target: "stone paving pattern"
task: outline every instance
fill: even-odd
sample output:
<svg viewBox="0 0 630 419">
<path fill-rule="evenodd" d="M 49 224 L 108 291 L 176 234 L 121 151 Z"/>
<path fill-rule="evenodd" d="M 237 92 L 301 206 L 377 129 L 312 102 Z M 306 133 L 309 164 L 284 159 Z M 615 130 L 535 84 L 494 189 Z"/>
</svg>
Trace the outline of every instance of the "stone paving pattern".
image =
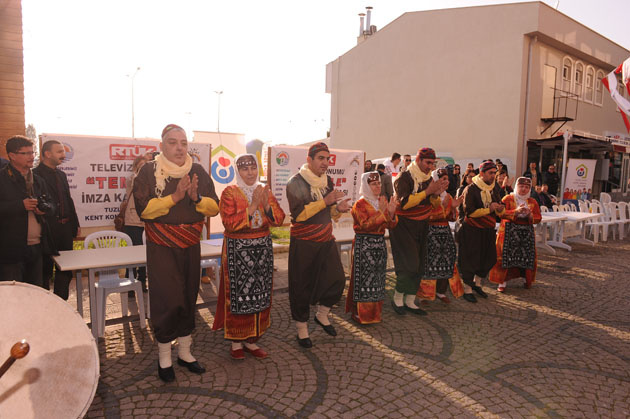
<svg viewBox="0 0 630 419">
<path fill-rule="evenodd" d="M 215 303 L 210 295 L 200 298 L 193 352 L 209 372 L 198 376 L 175 364 L 176 383 L 166 384 L 157 378 L 157 347 L 150 330 L 140 330 L 136 316 L 108 322 L 105 337 L 98 342 L 101 361 L 101 380 L 87 417 L 227 417 L 311 417 L 315 418 L 388 417 L 560 417 L 575 418 L 586 417 L 625 418 L 630 416 L 630 308 L 629 291 L 630 241 L 613 241 L 592 247 L 576 245 L 572 252 L 561 251 L 555 256 L 540 254 L 537 284 L 530 290 L 523 289 L 521 280 L 511 281 L 506 294 L 499 294 L 486 282 L 489 298 L 474 305 L 460 299 L 447 306 L 438 301 L 425 305 L 429 316 L 396 316 L 388 299 L 384 305 L 383 324 L 359 326 L 350 319 L 341 302 L 331 312 L 339 335 L 333 339 L 311 321 L 310 328 L 314 347 L 309 351 L 298 347 L 286 290 L 286 253 L 275 258 L 278 269 L 272 312 L 272 326 L 258 343 L 271 354 L 265 361 L 248 356 L 244 361 L 232 360 L 222 333 L 210 331 Z M 388 290 L 391 295 L 395 276 L 389 273 Z M 178 351 L 173 347 L 174 362 Z"/>
</svg>

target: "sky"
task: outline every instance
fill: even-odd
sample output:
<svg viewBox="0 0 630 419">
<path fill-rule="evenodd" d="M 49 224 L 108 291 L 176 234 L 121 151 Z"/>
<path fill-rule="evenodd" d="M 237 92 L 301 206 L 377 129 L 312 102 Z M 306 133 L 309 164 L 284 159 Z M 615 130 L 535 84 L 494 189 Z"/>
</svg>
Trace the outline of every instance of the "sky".
<svg viewBox="0 0 630 419">
<path fill-rule="evenodd" d="M 308 1 L 293 0 L 241 1 L 197 0 L 164 1 L 158 0 L 54 0 L 22 0 L 26 124 L 33 124 L 38 134 L 51 133 L 132 137 L 132 84 L 135 138 L 158 138 L 165 124 L 176 123 L 188 130 L 232 132 L 274 143 L 296 144 L 325 138 L 330 121 L 330 95 L 325 93 L 325 65 L 355 46 L 359 27 L 359 14 L 372 5 L 372 23 L 380 29 L 407 11 L 414 11 L 512 2 L 464 0 L 330 0 Z M 630 30 L 626 20 L 630 13 L 630 0 L 552 0 L 545 3 L 630 50 Z"/>
</svg>

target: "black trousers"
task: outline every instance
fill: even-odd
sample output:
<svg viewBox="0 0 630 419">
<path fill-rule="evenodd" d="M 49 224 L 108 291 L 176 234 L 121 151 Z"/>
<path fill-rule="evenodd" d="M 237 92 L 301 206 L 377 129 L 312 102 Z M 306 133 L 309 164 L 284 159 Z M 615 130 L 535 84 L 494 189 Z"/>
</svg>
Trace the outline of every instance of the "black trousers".
<svg viewBox="0 0 630 419">
<path fill-rule="evenodd" d="M 288 272 L 289 282 L 289 295 L 292 318 L 300 322 L 307 322 L 310 315 L 310 305 L 320 304 L 327 307 L 331 307 L 339 301 L 345 288 L 345 275 L 335 241 L 317 242 L 291 238 L 289 252 L 289 268 Z"/>
<path fill-rule="evenodd" d="M 50 232 L 52 236 L 55 246 L 58 251 L 73 250 L 74 231 L 70 223 L 61 224 L 55 221 L 49 221 Z M 54 293 L 66 301 L 69 295 L 69 285 L 72 279 L 72 271 L 60 271 L 56 270 L 54 276 Z M 48 290 L 50 289 L 50 280 L 53 276 L 53 270 L 55 266 L 52 257 L 47 255 L 43 257 L 42 265 L 43 287 Z"/>
<path fill-rule="evenodd" d="M 463 281 L 467 285 L 474 286 L 474 276 L 486 277 L 491 269 L 496 264 L 496 231 L 492 228 L 479 228 L 463 223 L 462 227 L 459 233 L 459 252 L 458 259 L 459 271 Z"/>
<path fill-rule="evenodd" d="M 161 343 L 167 343 L 179 337 L 190 335 L 195 327 L 195 310 L 200 281 L 200 243 L 184 249 L 166 247 L 147 241 L 147 271 L 151 281 L 149 289 L 151 305 L 151 321 L 157 341 Z"/>
<path fill-rule="evenodd" d="M 399 221 L 396 227 L 390 231 L 390 240 L 395 269 L 397 277 L 395 290 L 401 293 L 415 295 L 419 288 L 421 279 L 424 274 L 424 268 L 427 250 L 427 242 L 429 227 L 428 220 L 417 221 L 404 217 L 399 217 Z"/>
<path fill-rule="evenodd" d="M 10 281 L 23 282 L 42 287 L 43 286 L 42 273 L 42 248 L 40 244 L 27 246 L 27 253 L 22 261 L 11 263 L 4 263 L 0 264 L 0 280 L 5 281 Z"/>
</svg>

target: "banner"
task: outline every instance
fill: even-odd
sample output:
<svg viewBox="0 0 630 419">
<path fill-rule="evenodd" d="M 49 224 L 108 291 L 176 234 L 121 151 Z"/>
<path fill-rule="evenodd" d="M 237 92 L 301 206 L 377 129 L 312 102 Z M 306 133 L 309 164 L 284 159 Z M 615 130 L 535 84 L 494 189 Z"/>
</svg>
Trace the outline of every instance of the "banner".
<svg viewBox="0 0 630 419">
<path fill-rule="evenodd" d="M 268 174 L 272 192 L 287 215 L 285 222 L 290 222 L 290 214 L 288 202 L 286 196 L 286 185 L 291 176 L 297 173 L 302 165 L 306 163 L 308 147 L 302 146 L 274 146 L 269 148 L 268 161 Z M 357 150 L 330 149 L 330 162 L 327 173 L 333 180 L 335 189 L 342 190 L 353 203 L 360 198 L 359 192 L 364 164 L 364 152 Z"/>
<path fill-rule="evenodd" d="M 594 178 L 596 163 L 598 161 L 591 159 L 569 159 L 563 196 L 563 200 L 584 200 L 592 198 L 592 187 Z"/>
<path fill-rule="evenodd" d="M 213 182 L 217 196 L 220 198 L 223 191 L 227 186 L 236 184 L 234 158 L 240 154 L 246 153 L 245 139 L 243 134 L 224 133 L 197 131 L 193 131 L 194 144 L 212 144 L 211 161 L 212 159 L 211 169 L 209 172 Z M 220 238 L 224 230 L 220 215 L 210 218 L 210 226 L 211 238 Z"/>
<path fill-rule="evenodd" d="M 125 200 L 127 181 L 131 174 L 131 168 L 134 159 L 147 153 L 160 151 L 160 139 L 137 139 L 114 137 L 83 136 L 56 134 L 41 134 L 40 139 L 42 144 L 50 140 L 56 140 L 63 144 L 66 152 L 66 159 L 58 168 L 66 173 L 72 198 L 74 202 L 81 227 L 94 227 L 113 226 L 113 221 L 119 211 L 120 204 Z M 189 151 L 195 163 L 199 163 L 207 170 L 209 169 L 210 149 L 208 144 L 189 144 Z"/>
</svg>

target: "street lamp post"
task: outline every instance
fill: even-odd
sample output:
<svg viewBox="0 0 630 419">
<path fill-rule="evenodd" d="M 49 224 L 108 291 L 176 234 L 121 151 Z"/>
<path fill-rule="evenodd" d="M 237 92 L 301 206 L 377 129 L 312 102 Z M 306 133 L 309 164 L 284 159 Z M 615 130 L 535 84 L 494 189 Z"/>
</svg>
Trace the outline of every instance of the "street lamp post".
<svg viewBox="0 0 630 419">
<path fill-rule="evenodd" d="M 223 93 L 222 89 L 221 91 L 214 91 L 217 95 L 218 99 L 218 103 L 217 120 L 217 132 L 220 132 L 220 110 L 221 96 Z"/>
<path fill-rule="evenodd" d="M 136 139 L 135 138 L 135 117 L 134 90 L 134 84 L 135 78 L 138 72 L 141 68 L 139 67 L 138 66 L 136 70 L 131 77 L 131 111 L 132 133 L 132 138 Z"/>
</svg>

